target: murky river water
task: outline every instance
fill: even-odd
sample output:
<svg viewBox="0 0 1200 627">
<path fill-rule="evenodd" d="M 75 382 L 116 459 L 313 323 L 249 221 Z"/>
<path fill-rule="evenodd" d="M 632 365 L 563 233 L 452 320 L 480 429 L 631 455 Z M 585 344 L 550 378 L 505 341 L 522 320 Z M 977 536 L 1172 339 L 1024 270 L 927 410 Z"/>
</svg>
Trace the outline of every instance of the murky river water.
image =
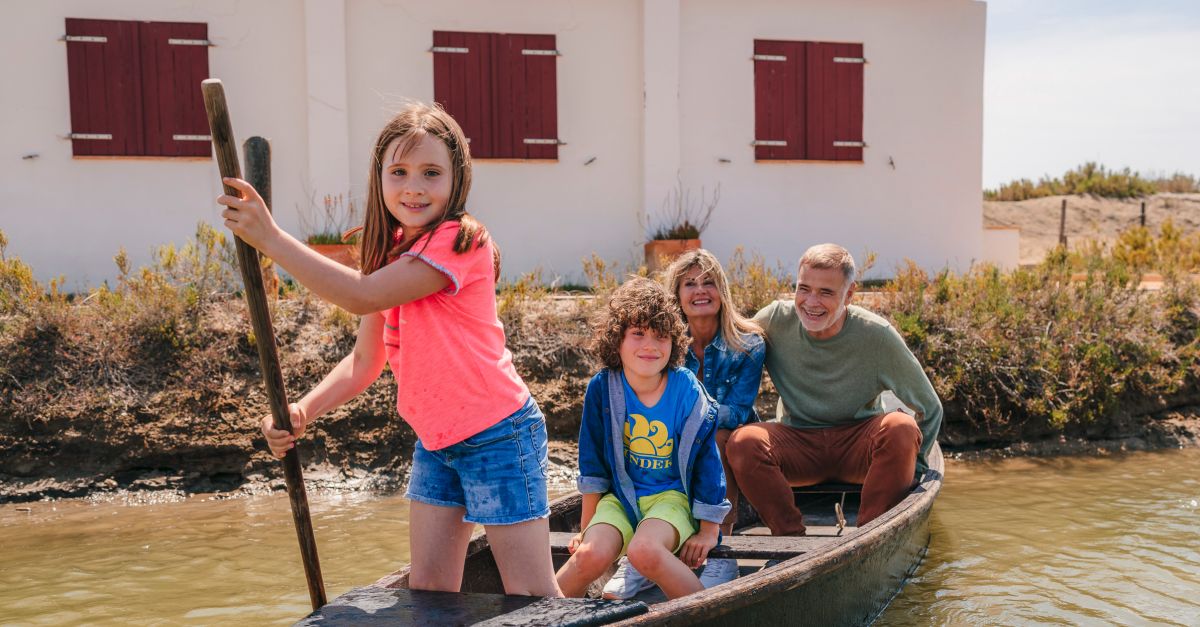
<svg viewBox="0 0 1200 627">
<path fill-rule="evenodd" d="M 948 466 L 946 483 L 932 511 L 932 540 L 925 563 L 877 623 L 881 625 L 1004 625 L 1046 623 L 1073 625 L 1144 624 L 1200 625 L 1200 449 L 1091 458 L 1022 459 Z"/>
<path fill-rule="evenodd" d="M 947 483 L 933 510 L 933 540 L 926 562 L 879 622 L 886 625 L 1054 623 L 1068 624 L 1149 623 L 1200 625 L 1200 450 L 1190 450 L 1098 458 L 1028 459 L 969 464 L 950 462 Z M 221 501 L 198 497 L 172 502 L 130 504 L 75 501 L 0 506 L 0 624 L 243 624 L 288 623 L 308 613 L 308 599 L 285 495 Z M 398 497 L 309 495 L 328 596 L 371 582 L 407 561 L 407 503 Z"/>
</svg>

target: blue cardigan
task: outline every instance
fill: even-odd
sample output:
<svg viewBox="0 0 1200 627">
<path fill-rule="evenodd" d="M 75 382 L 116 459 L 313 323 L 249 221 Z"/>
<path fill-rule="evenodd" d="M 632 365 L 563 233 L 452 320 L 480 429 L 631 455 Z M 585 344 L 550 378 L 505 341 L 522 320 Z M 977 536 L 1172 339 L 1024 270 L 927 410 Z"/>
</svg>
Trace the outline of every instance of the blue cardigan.
<svg viewBox="0 0 1200 627">
<path fill-rule="evenodd" d="M 581 493 L 613 493 L 623 506 L 628 517 L 634 525 L 641 519 L 633 483 L 625 468 L 623 435 L 626 418 L 626 401 L 620 373 L 603 369 L 590 380 L 586 392 L 579 438 L 579 467 L 578 488 Z M 715 439 L 717 407 L 690 370 L 678 367 L 682 381 L 693 386 L 697 392 L 697 398 L 683 426 L 674 451 L 676 462 L 695 518 L 720 524 L 732 507 L 726 497 L 726 482 Z"/>
</svg>

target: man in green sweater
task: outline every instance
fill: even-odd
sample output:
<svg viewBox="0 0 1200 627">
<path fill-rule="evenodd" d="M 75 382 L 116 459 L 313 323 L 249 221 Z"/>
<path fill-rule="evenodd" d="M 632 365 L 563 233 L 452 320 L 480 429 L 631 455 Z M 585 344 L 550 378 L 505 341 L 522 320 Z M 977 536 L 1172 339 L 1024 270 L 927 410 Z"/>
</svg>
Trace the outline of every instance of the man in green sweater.
<svg viewBox="0 0 1200 627">
<path fill-rule="evenodd" d="M 942 419 L 942 406 L 928 378 L 896 330 L 882 317 L 849 303 L 854 293 L 856 272 L 853 257 L 842 246 L 823 244 L 810 248 L 799 261 L 795 302 L 777 301 L 760 310 L 753 319 L 765 329 L 767 342 L 766 368 L 781 396 L 780 422 L 751 423 L 732 432 L 725 450 L 738 485 L 774 535 L 805 535 L 801 513 L 794 503 L 791 488 L 828 481 L 864 484 L 856 525 L 863 526 L 901 501 L 926 468 L 925 458 L 935 441 Z M 888 389 L 916 414 L 885 411 L 879 396 Z"/>
</svg>

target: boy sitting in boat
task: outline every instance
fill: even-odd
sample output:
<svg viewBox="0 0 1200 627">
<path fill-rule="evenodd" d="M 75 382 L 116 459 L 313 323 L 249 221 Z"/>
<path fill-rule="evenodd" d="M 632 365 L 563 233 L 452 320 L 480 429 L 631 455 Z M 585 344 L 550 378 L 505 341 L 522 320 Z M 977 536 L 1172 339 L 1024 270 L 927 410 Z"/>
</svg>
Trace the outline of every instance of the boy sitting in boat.
<svg viewBox="0 0 1200 627">
<path fill-rule="evenodd" d="M 704 589 L 692 569 L 700 566 L 719 539 L 719 526 L 731 507 L 725 496 L 725 479 L 715 440 L 717 408 L 692 373 L 681 366 L 689 340 L 675 301 L 658 282 L 636 277 L 618 288 L 594 327 L 593 349 L 605 367 L 588 384 L 579 439 L 579 489 L 583 496 L 580 531 L 569 543 L 570 559 L 556 574 L 564 595 L 578 597 L 623 554 L 645 578 L 614 578 L 604 590 L 605 598 L 629 598 L 656 583 L 670 599 Z"/>
</svg>

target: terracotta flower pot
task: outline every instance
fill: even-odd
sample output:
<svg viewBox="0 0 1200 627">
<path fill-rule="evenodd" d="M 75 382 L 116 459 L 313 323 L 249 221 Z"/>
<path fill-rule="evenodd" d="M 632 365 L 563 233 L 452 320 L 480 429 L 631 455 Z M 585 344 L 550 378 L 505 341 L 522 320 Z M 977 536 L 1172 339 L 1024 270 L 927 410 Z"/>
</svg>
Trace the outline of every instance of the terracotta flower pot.
<svg viewBox="0 0 1200 627">
<path fill-rule="evenodd" d="M 356 270 L 359 270 L 359 249 L 358 244 L 307 244 L 310 248 L 324 256 Z"/>
<path fill-rule="evenodd" d="M 649 271 L 654 272 L 660 271 L 685 252 L 701 248 L 701 239 L 688 239 L 686 240 L 650 240 L 644 246 L 645 262 Z"/>
</svg>

